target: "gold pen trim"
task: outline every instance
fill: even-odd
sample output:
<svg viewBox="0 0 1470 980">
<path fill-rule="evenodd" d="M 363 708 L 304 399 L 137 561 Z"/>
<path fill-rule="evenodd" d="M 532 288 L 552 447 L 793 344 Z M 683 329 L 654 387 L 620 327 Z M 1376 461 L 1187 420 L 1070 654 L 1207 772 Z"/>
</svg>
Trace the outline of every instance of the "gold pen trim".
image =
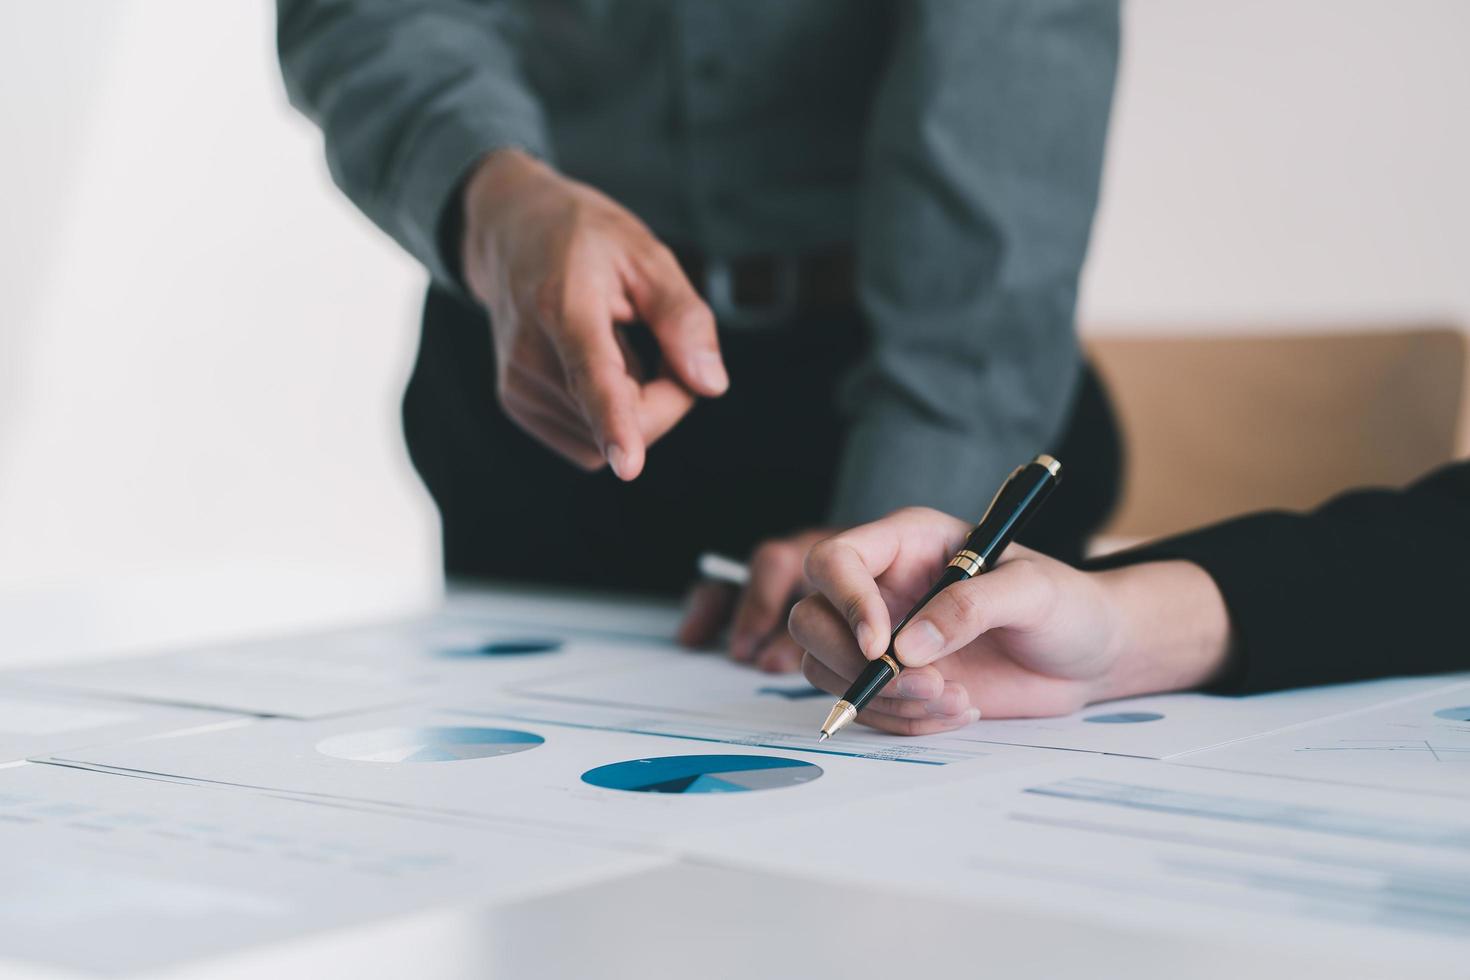
<svg viewBox="0 0 1470 980">
<path fill-rule="evenodd" d="M 820 729 L 820 733 L 823 738 L 828 738 L 851 722 L 857 714 L 856 708 L 849 702 L 845 700 L 839 700 L 833 707 Z"/>
<path fill-rule="evenodd" d="M 896 676 L 903 670 L 902 666 L 892 654 L 885 653 L 878 658 L 888 664 Z"/>
<path fill-rule="evenodd" d="M 979 574 L 984 567 L 984 559 L 977 553 L 969 549 L 958 552 L 948 563 L 948 567 L 958 567 L 968 575 L 973 576 Z"/>
<path fill-rule="evenodd" d="M 1061 463 L 1055 458 L 1046 454 L 1040 454 L 1034 460 L 1034 462 L 1043 466 L 1055 477 L 1058 477 L 1061 469 Z"/>
</svg>

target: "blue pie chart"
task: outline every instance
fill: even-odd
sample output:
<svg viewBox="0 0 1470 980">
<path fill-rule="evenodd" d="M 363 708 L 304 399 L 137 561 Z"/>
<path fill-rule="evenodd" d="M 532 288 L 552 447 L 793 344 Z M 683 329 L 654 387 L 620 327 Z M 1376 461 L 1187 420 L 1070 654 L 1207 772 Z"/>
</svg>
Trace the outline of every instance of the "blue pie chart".
<svg viewBox="0 0 1470 980">
<path fill-rule="evenodd" d="M 351 761 L 386 763 L 417 763 L 462 761 L 506 755 L 531 749 L 545 742 L 541 736 L 519 730 L 479 727 L 441 726 L 424 726 L 383 729 L 332 736 L 318 743 L 317 750 L 326 755 Z"/>
<path fill-rule="evenodd" d="M 813 781 L 824 773 L 820 767 L 803 761 L 781 757 L 742 755 L 693 755 L 637 759 L 598 767 L 583 774 L 582 780 L 591 785 L 608 789 L 647 793 L 682 794 L 733 793 L 782 788 Z"/>
<path fill-rule="evenodd" d="M 1120 724 L 1143 723 L 1161 720 L 1166 716 L 1155 712 L 1132 711 L 1093 715 L 1084 717 L 1083 722 L 1103 724 Z"/>
<path fill-rule="evenodd" d="M 472 642 L 442 649 L 437 654 L 442 657 L 453 659 L 482 659 L 513 658 L 557 653 L 565 646 L 562 640 L 549 637 L 533 636 L 513 636 L 492 639 L 482 642 Z"/>
<path fill-rule="evenodd" d="M 555 652 L 563 646 L 562 640 L 536 637 L 517 637 L 489 641 L 478 648 L 477 653 L 486 656 L 519 656 Z"/>
<path fill-rule="evenodd" d="M 1470 706 L 1460 706 L 1441 709 L 1434 712 L 1435 717 L 1447 720 L 1463 722 L 1470 721 Z"/>
</svg>

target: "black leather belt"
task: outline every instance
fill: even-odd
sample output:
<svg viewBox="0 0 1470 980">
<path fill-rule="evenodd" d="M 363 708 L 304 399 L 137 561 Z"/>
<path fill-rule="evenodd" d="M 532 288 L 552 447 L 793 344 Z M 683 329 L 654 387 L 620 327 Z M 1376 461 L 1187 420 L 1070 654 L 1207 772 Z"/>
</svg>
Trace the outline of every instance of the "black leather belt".
<svg viewBox="0 0 1470 980">
<path fill-rule="evenodd" d="M 855 304 L 855 261 L 850 247 L 804 254 L 768 254 L 729 258 L 706 256 L 697 250 L 674 247 L 674 254 L 697 291 L 706 299 L 720 327 L 753 328 L 781 326 L 799 313 L 850 308 Z"/>
</svg>

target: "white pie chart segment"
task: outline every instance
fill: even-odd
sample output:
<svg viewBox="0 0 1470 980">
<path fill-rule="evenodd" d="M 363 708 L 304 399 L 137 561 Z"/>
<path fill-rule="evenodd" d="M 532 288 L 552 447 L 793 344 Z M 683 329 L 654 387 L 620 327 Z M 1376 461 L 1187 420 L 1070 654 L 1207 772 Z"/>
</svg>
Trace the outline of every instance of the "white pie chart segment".
<svg viewBox="0 0 1470 980">
<path fill-rule="evenodd" d="M 463 761 L 501 756 L 531 749 L 543 743 L 543 737 L 531 733 L 510 729 L 462 726 L 427 726 L 395 728 L 341 734 L 322 740 L 316 747 L 322 754 L 351 761 L 395 764 Z"/>
</svg>

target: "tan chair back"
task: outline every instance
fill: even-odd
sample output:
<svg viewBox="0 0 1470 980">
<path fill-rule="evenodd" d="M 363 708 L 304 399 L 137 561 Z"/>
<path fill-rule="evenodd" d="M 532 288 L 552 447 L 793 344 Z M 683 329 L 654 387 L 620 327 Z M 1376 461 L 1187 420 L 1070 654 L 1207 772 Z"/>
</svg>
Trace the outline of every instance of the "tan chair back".
<svg viewBox="0 0 1470 980">
<path fill-rule="evenodd" d="M 1293 335 L 1128 337 L 1108 335 L 1091 339 L 1086 345 L 1114 398 L 1127 446 L 1123 501 L 1103 537 L 1126 542 L 1154 538 L 1260 508 L 1308 508 L 1347 488 L 1366 485 L 1401 485 L 1443 462 L 1470 454 L 1470 401 L 1467 397 L 1467 340 L 1454 329 L 1426 328 Z"/>
</svg>

